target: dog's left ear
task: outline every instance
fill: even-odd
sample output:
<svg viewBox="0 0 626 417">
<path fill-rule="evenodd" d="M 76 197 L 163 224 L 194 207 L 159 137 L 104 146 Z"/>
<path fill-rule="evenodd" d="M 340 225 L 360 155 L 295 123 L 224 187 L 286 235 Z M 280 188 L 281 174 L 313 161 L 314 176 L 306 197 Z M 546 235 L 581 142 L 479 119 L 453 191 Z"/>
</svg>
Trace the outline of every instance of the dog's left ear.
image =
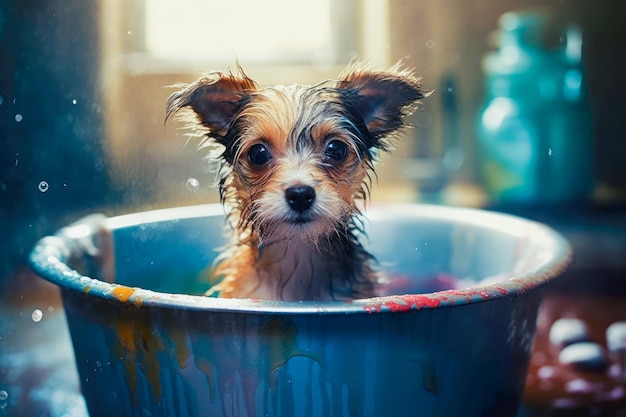
<svg viewBox="0 0 626 417">
<path fill-rule="evenodd" d="M 410 115 L 416 110 L 418 100 L 424 98 L 427 94 L 420 83 L 411 71 L 401 69 L 398 65 L 386 71 L 374 71 L 363 68 L 360 64 L 353 64 L 344 71 L 337 82 L 336 86 L 342 93 L 348 104 L 356 109 L 362 117 L 367 128 L 375 142 L 367 145 L 371 147 L 385 147 L 379 140 L 403 127 L 403 117 Z"/>
</svg>

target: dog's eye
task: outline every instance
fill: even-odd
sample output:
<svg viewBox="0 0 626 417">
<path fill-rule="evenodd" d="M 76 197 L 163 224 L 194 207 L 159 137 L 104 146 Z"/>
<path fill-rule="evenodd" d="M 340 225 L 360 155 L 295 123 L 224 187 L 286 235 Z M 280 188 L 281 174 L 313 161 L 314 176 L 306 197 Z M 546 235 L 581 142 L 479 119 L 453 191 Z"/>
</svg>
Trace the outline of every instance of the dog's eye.
<svg viewBox="0 0 626 417">
<path fill-rule="evenodd" d="M 248 151 L 248 160 L 254 165 L 258 166 L 262 166 L 266 164 L 270 161 L 271 157 L 270 153 L 266 146 L 262 144 L 254 144 Z"/>
<path fill-rule="evenodd" d="M 326 160 L 337 163 L 338 162 L 342 162 L 347 157 L 348 153 L 348 149 L 347 144 L 343 142 L 338 140 L 333 140 L 328 143 L 326 147 L 324 156 Z"/>
</svg>

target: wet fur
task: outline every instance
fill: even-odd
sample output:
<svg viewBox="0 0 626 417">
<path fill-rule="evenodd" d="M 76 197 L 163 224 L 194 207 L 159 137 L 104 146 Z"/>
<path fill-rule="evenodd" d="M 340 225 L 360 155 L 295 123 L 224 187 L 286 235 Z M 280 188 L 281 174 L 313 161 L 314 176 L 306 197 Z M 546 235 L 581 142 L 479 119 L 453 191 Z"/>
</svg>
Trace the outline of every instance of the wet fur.
<svg viewBox="0 0 626 417">
<path fill-rule="evenodd" d="M 413 112 L 417 103 L 426 93 L 413 73 L 397 66 L 385 71 L 374 71 L 354 63 L 335 81 L 317 85 L 261 88 L 238 67 L 235 73 L 216 72 L 185 86 L 168 98 L 165 119 L 184 109 L 191 109 L 189 122 L 201 129 L 209 142 L 222 145 L 218 157 L 221 162 L 219 185 L 221 199 L 228 209 L 228 219 L 234 231 L 231 245 L 218 259 L 215 275 L 221 279 L 210 291 L 222 297 L 297 300 L 354 299 L 376 295 L 377 274 L 372 266 L 372 257 L 357 240 L 360 230 L 358 200 L 365 200 L 369 193 L 374 159 L 378 150 L 388 150 L 390 141 L 404 126 L 403 117 Z M 315 191 L 314 204 L 304 213 L 295 212 L 286 202 L 285 189 L 299 185 L 311 186 Z M 272 156 L 265 166 L 254 165 L 248 156 L 251 147 L 262 143 Z M 330 141 L 340 141 L 347 145 L 347 156 L 339 162 L 329 159 L 325 152 Z"/>
</svg>

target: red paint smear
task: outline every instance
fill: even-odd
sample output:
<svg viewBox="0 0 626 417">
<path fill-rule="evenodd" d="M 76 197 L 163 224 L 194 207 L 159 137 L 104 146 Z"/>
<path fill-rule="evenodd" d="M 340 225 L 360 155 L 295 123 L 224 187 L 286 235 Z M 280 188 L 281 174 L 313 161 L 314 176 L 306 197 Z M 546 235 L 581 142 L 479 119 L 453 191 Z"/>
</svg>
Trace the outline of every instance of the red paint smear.
<svg viewBox="0 0 626 417">
<path fill-rule="evenodd" d="M 410 312 L 414 305 L 418 310 L 424 308 L 437 308 L 440 304 L 440 300 L 438 299 L 423 295 L 405 295 L 387 299 L 380 302 L 380 303 L 373 305 L 368 305 L 363 307 L 368 313 L 372 313 L 375 311 L 380 313 L 383 306 L 387 307 L 392 312 Z"/>
<path fill-rule="evenodd" d="M 419 310 L 423 308 L 434 308 L 439 307 L 442 303 L 446 303 L 452 306 L 456 305 L 464 298 L 466 303 L 471 304 L 477 295 L 484 300 L 488 300 L 499 295 L 510 295 L 512 292 L 501 286 L 492 286 L 493 290 L 485 289 L 450 289 L 437 292 L 434 294 L 410 294 L 402 296 L 390 296 L 378 298 L 376 303 L 363 306 L 363 309 L 369 313 L 380 312 L 386 307 L 393 312 L 408 312 L 415 308 Z"/>
<path fill-rule="evenodd" d="M 408 305 L 415 305 L 419 309 L 426 307 L 429 308 L 434 308 L 440 306 L 440 300 L 432 297 L 421 295 L 406 295 L 402 297 Z"/>
<path fill-rule="evenodd" d="M 485 300 L 489 298 L 490 297 L 489 293 L 483 290 L 477 291 L 477 293 Z"/>
<path fill-rule="evenodd" d="M 371 305 L 365 306 L 363 308 L 366 312 L 370 314 L 374 312 L 381 312 L 381 305 L 379 304 L 375 306 L 369 306 Z"/>
<path fill-rule="evenodd" d="M 401 302 L 397 302 L 389 301 L 388 302 L 384 302 L 383 304 L 388 307 L 390 311 L 395 312 L 407 312 L 411 310 L 411 305 L 409 304 L 405 304 Z"/>
<path fill-rule="evenodd" d="M 467 303 L 471 303 L 471 294 L 466 290 L 448 290 L 444 293 L 451 295 L 459 297 L 464 297 Z"/>
<path fill-rule="evenodd" d="M 509 291 L 504 288 L 497 286 L 494 288 L 499 292 L 504 295 L 508 295 L 509 293 Z"/>
</svg>

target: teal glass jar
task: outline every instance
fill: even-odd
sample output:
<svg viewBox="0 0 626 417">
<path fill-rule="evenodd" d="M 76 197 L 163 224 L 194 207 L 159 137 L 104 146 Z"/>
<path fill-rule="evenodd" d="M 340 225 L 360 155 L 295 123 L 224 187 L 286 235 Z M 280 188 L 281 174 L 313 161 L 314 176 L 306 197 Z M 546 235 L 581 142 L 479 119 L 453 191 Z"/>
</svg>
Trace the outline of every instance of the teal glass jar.
<svg viewBox="0 0 626 417">
<path fill-rule="evenodd" d="M 564 30 L 562 46 L 557 49 L 546 48 L 543 42 L 548 19 L 541 12 L 506 13 L 501 17 L 498 35 L 499 50 L 486 55 L 483 64 L 485 74 L 487 99 L 478 119 L 478 135 L 481 172 L 483 183 L 492 200 L 504 203 L 538 204 L 547 203 L 561 203 L 585 200 L 590 196 L 593 186 L 592 161 L 592 134 L 585 82 L 581 63 L 582 49 L 582 34 L 576 26 L 570 26 Z"/>
</svg>

